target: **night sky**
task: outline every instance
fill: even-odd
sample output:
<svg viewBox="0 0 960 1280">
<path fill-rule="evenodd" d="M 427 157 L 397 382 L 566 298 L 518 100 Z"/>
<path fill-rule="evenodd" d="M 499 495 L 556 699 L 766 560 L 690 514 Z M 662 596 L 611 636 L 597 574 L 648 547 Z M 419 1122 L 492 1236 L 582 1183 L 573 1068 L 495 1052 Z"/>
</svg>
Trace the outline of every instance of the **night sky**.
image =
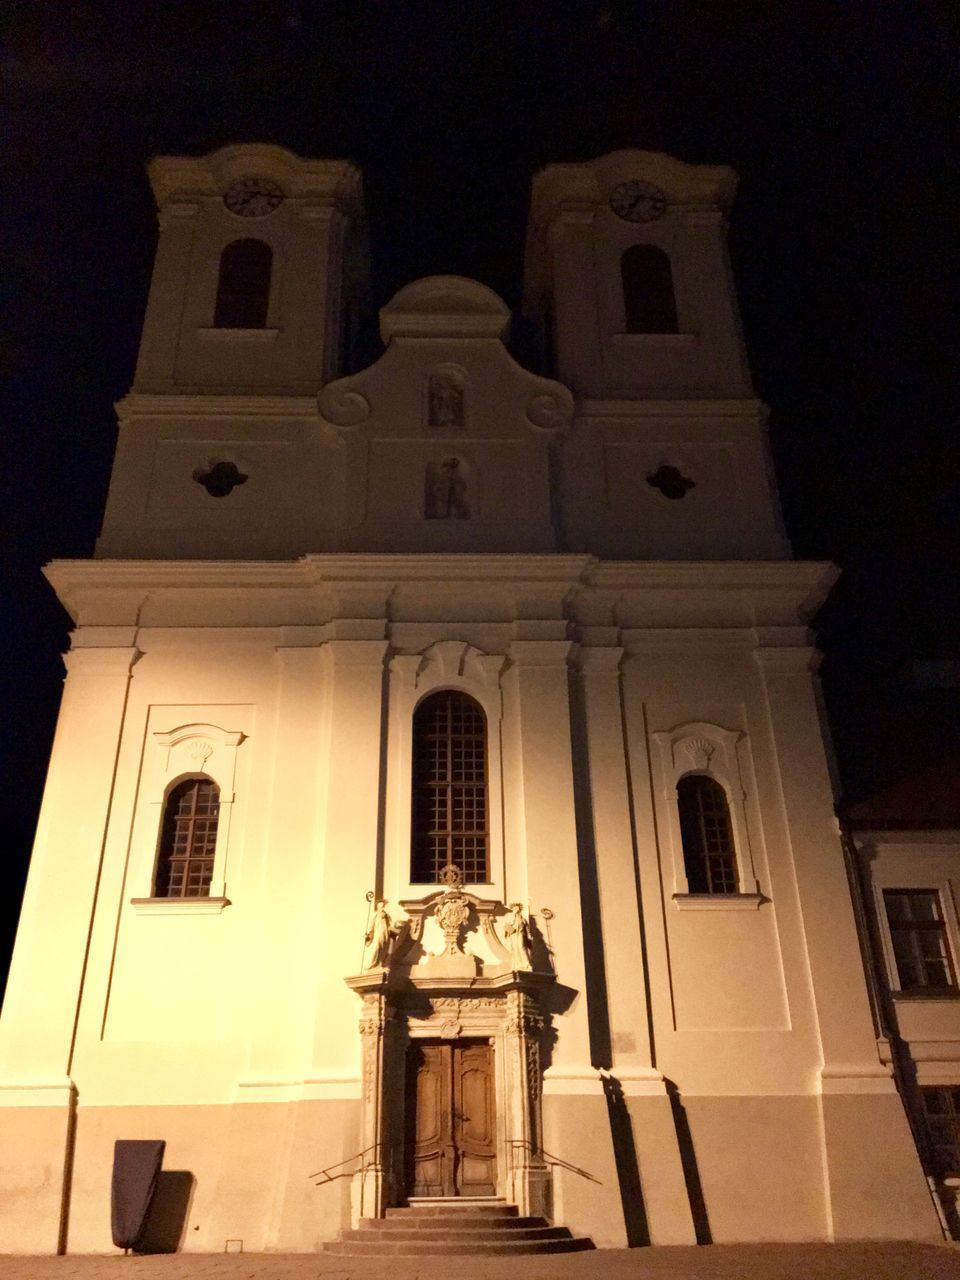
<svg viewBox="0 0 960 1280">
<path fill-rule="evenodd" d="M 755 384 L 771 410 L 771 437 L 787 527 L 797 557 L 834 559 L 845 571 L 815 623 L 846 799 L 859 800 L 957 751 L 960 690 L 908 690 L 903 675 L 917 659 L 960 657 L 957 301 L 960 294 L 958 139 L 960 21 L 946 1 L 635 3 L 528 0 L 179 2 L 9 3 L 1 61 L 3 397 L 0 444 L 3 532 L 0 769 L 7 799 L 3 813 L 4 917 L 15 920 L 56 715 L 68 621 L 38 570 L 49 558 L 90 556 L 98 532 L 116 434 L 112 405 L 131 383 L 157 232 L 145 164 L 154 153 L 201 153 L 233 141 L 274 141 L 305 155 L 351 158 L 363 169 L 371 227 L 376 306 L 408 280 L 433 272 L 475 276 L 517 306 L 529 179 L 546 162 L 584 160 L 625 145 L 665 150 L 691 162 L 732 164 L 742 178 L 731 225 L 731 249 Z M 9 929 L 0 933 L 0 974 L 4 972 Z"/>
</svg>

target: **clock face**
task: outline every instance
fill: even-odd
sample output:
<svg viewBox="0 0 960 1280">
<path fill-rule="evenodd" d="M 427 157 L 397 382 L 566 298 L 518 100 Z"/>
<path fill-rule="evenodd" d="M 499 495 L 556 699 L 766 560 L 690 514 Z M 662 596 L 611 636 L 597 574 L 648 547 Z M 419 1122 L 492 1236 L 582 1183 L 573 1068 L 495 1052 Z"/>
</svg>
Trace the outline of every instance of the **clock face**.
<svg viewBox="0 0 960 1280">
<path fill-rule="evenodd" d="M 609 200 L 610 207 L 615 214 L 628 221 L 637 222 L 645 222 L 657 219 L 664 213 L 667 207 L 667 197 L 663 191 L 651 183 L 641 180 L 630 180 L 621 183 L 612 190 Z"/>
<path fill-rule="evenodd" d="M 260 217 L 272 213 L 283 202 L 284 194 L 279 185 L 271 179 L 253 176 L 236 179 L 226 190 L 223 197 L 226 208 L 235 215 L 245 217 Z"/>
</svg>

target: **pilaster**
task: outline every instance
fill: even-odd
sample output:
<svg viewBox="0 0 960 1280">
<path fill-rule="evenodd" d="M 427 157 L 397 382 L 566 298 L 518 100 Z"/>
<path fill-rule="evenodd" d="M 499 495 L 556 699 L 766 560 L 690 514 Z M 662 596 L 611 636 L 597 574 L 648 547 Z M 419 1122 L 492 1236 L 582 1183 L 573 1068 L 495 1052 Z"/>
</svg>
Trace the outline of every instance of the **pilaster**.
<svg viewBox="0 0 960 1280">
<path fill-rule="evenodd" d="M 139 655 L 135 648 L 81 648 L 66 654 L 67 676 L 0 1026 L 0 1080 L 9 1084 L 69 1084 L 74 1035 L 103 852 L 132 666 Z"/>
<path fill-rule="evenodd" d="M 600 1080 L 591 1062 L 586 993 L 587 986 L 583 939 L 581 889 L 574 788 L 568 664 L 572 646 L 567 640 L 514 640 L 509 651 L 511 665 L 503 681 L 518 731 L 518 752 L 514 767 L 519 771 L 522 793 L 519 832 L 525 852 L 526 894 L 534 917 L 547 907 L 554 913 L 550 925 L 551 945 L 559 982 L 577 996 L 557 1021 L 558 1036 L 544 1080 L 544 1092 L 601 1093 Z"/>
<path fill-rule="evenodd" d="M 317 980 L 313 1062 L 330 1064 L 338 1060 L 345 1069 L 356 1061 L 355 1008 L 342 980 L 347 973 L 362 964 L 366 906 L 363 890 L 380 891 L 382 882 L 384 721 L 386 640 L 337 639 L 322 646 L 329 686 L 324 753 L 329 762 L 323 794 L 322 879 L 316 905 L 316 934 L 310 961 Z"/>
</svg>

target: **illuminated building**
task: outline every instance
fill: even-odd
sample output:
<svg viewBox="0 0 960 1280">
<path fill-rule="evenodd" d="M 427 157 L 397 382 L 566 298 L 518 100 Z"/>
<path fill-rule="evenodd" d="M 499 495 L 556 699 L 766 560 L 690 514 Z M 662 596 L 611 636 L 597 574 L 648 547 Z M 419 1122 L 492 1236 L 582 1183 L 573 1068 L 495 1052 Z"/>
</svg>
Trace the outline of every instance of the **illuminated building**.
<svg viewBox="0 0 960 1280">
<path fill-rule="evenodd" d="M 205 158 L 159 158 L 151 167 L 161 235 L 134 386 L 118 407 L 120 436 L 97 558 L 51 564 L 47 575 L 76 621 L 65 692 L 0 1033 L 0 1163 L 7 1248 L 108 1249 L 110 1167 L 115 1138 L 165 1138 L 167 1169 L 191 1175 L 184 1249 L 308 1250 L 413 1193 L 499 1195 L 601 1244 L 936 1237 L 937 1218 L 896 1086 L 878 1047 L 824 753 L 807 620 L 832 581 L 830 566 L 791 561 L 767 461 L 763 408 L 752 393 L 724 242 L 734 174 L 637 151 L 544 170 L 533 181 L 523 312 L 544 372 L 522 368 L 505 345 L 511 314 L 486 286 L 452 276 L 407 284 L 379 313 L 384 354 L 358 368 L 368 264 L 360 174 L 347 163 L 299 159 L 274 146 L 231 146 Z M 348 1175 L 317 1187 L 311 1173 L 336 1166 Z"/>
</svg>

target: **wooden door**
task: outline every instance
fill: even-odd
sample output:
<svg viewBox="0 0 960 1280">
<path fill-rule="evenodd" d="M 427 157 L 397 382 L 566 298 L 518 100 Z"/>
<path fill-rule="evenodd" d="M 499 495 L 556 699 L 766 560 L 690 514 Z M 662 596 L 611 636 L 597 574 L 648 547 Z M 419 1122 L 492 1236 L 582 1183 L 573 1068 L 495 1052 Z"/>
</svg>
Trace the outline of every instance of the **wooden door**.
<svg viewBox="0 0 960 1280">
<path fill-rule="evenodd" d="M 495 1100 L 492 1045 L 476 1041 L 416 1041 L 408 1048 L 405 1163 L 408 1196 L 457 1196 L 492 1195 L 496 1193 L 496 1157 Z"/>
</svg>

